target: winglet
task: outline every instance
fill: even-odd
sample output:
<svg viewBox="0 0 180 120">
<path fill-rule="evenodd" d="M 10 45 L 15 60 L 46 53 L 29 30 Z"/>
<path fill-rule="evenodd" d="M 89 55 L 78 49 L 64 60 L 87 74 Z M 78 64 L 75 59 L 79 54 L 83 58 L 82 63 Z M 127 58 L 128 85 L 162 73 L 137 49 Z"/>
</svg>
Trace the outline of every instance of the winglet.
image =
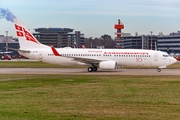
<svg viewBox="0 0 180 120">
<path fill-rule="evenodd" d="M 50 46 L 55 56 L 61 56 L 54 47 L 55 46 L 51 45 Z"/>
</svg>

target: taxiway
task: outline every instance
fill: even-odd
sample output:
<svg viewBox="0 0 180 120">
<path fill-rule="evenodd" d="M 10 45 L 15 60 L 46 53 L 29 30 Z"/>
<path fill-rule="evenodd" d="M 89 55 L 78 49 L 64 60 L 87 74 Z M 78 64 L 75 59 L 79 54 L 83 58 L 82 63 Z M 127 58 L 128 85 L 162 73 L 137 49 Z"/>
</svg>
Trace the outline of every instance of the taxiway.
<svg viewBox="0 0 180 120">
<path fill-rule="evenodd" d="M 156 69 L 126 69 L 108 70 L 99 70 L 96 72 L 86 72 L 88 71 L 84 68 L 0 68 L 0 74 L 61 74 L 63 75 L 67 74 L 71 75 L 75 74 L 80 75 L 180 75 L 180 69 L 162 69 L 162 71 L 158 73 Z"/>
</svg>

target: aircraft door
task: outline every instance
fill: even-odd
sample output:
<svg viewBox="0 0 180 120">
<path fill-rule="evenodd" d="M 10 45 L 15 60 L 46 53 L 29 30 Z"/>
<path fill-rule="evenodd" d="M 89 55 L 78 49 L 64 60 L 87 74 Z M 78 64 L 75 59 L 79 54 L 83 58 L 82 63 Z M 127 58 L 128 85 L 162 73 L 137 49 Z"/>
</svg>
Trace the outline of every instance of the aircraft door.
<svg viewBox="0 0 180 120">
<path fill-rule="evenodd" d="M 158 53 L 156 51 L 154 54 L 154 61 L 158 61 Z"/>
<path fill-rule="evenodd" d="M 39 59 L 43 59 L 43 52 L 41 50 L 39 53 Z"/>
</svg>

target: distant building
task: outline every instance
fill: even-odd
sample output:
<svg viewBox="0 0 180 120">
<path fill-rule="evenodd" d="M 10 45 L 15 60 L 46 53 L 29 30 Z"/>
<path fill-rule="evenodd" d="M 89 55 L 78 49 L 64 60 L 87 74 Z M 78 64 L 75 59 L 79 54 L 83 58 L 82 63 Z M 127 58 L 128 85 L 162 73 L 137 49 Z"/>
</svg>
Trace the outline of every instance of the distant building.
<svg viewBox="0 0 180 120">
<path fill-rule="evenodd" d="M 59 47 L 57 48 L 64 47 L 74 47 L 74 41 L 76 41 L 76 47 L 79 48 L 80 48 L 83 43 L 84 45 L 84 34 L 80 34 L 82 33 L 79 31 L 75 31 L 75 33 L 73 33 L 73 29 L 67 28 L 38 28 L 34 30 L 36 31 L 34 32 L 37 32 L 32 34 L 37 38 L 40 43 L 48 45 L 52 44 L 55 47 Z"/>
<path fill-rule="evenodd" d="M 117 39 L 115 37 L 115 46 L 116 48 L 127 49 L 151 49 L 155 50 L 157 46 L 156 44 L 157 42 L 157 36 L 143 35 L 139 36 L 127 36 L 123 37 L 122 35 L 122 37 Z M 152 41 L 152 45 L 151 47 L 151 43 Z"/>
<path fill-rule="evenodd" d="M 176 31 L 178 32 L 173 32 L 168 35 L 180 35 L 180 31 Z"/>
<path fill-rule="evenodd" d="M 127 37 L 131 36 L 131 33 L 122 33 L 122 37 Z M 136 36 L 137 36 L 137 35 L 136 34 Z"/>
<path fill-rule="evenodd" d="M 85 44 L 84 44 L 86 48 L 114 48 L 114 40 L 111 38 L 112 37 L 106 34 L 104 35 L 102 35 L 101 38 L 94 38 L 94 40 L 91 36 L 91 38 L 86 38 L 85 40 Z"/>
<path fill-rule="evenodd" d="M 84 34 L 80 34 L 82 33 L 79 31 L 75 31 L 75 34 L 71 34 L 71 39 L 74 39 L 75 37 L 76 43 L 77 48 L 82 48 L 82 45 L 86 44 L 85 43 L 84 38 Z M 74 36 L 74 37 L 73 38 L 73 36 Z"/>
<path fill-rule="evenodd" d="M 125 49 L 147 49 L 158 50 L 164 51 L 173 54 L 180 54 L 180 31 L 176 33 L 170 33 L 170 35 L 162 35 L 164 34 L 156 35 L 144 35 L 130 36 L 126 36 L 116 39 L 115 37 L 115 46 L 116 48 Z M 152 45 L 151 43 L 152 41 Z"/>
<path fill-rule="evenodd" d="M 19 42 L 17 40 L 13 40 L 13 37 L 11 36 L 7 36 L 9 37 L 2 35 L 0 35 L 0 51 L 5 52 L 6 52 L 6 42 L 8 45 L 8 47 L 13 48 L 17 48 L 18 50 L 19 46 Z M 12 51 L 11 55 L 18 55 L 19 53 L 17 51 L 9 50 L 7 51 Z"/>
<path fill-rule="evenodd" d="M 161 36 L 158 36 L 158 50 L 165 51 L 169 53 L 178 54 L 180 54 L 180 33 L 179 35 L 177 34 L 172 34 L 168 35 L 164 36 L 165 35 Z"/>
</svg>

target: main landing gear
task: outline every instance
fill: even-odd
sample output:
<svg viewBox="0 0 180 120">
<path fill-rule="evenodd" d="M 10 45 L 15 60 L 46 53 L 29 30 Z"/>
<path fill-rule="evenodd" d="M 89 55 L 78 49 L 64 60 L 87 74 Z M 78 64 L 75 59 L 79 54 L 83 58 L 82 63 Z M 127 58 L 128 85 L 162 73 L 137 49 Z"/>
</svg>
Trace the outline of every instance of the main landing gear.
<svg viewBox="0 0 180 120">
<path fill-rule="evenodd" d="M 93 65 L 91 66 L 87 69 L 89 73 L 90 72 L 96 72 L 98 68 L 96 68 L 98 67 Z"/>
<path fill-rule="evenodd" d="M 161 72 L 161 69 L 159 68 L 158 67 L 157 72 Z"/>
</svg>

